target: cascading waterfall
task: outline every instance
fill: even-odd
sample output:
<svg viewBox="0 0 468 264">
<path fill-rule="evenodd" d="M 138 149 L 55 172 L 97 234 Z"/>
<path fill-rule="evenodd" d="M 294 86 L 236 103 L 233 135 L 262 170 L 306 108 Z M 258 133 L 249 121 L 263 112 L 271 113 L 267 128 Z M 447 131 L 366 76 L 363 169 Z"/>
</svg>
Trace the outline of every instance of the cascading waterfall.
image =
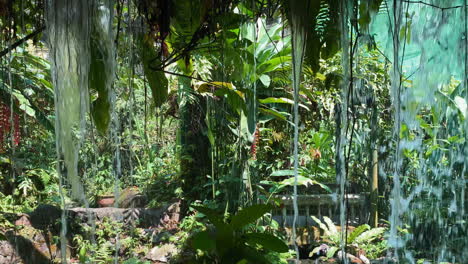
<svg viewBox="0 0 468 264">
<path fill-rule="evenodd" d="M 299 92 L 302 69 L 302 65 L 304 57 L 306 38 L 305 26 L 304 20 L 307 16 L 307 14 L 303 15 L 295 15 L 291 17 L 292 49 L 292 83 L 294 94 L 294 104 L 293 108 L 294 116 L 294 145 L 293 149 L 294 161 L 294 174 L 293 197 L 293 204 L 294 214 L 292 228 L 292 238 L 296 253 L 296 262 L 299 261 L 299 252 L 296 240 L 296 223 L 298 218 L 299 212 L 297 199 L 298 171 L 298 146 L 299 124 L 299 113 L 298 109 L 299 99 Z M 293 14 L 303 14 L 309 10 L 309 7 L 305 7 L 297 1 L 290 1 L 290 7 Z"/>
<path fill-rule="evenodd" d="M 47 30 L 50 52 L 52 75 L 55 91 L 55 104 L 56 118 L 55 122 L 57 157 L 58 161 L 57 170 L 60 180 L 60 190 L 63 206 L 61 236 L 61 253 L 62 263 L 66 263 L 66 244 L 67 223 L 65 212 L 66 208 L 64 186 L 65 179 L 71 186 L 71 195 L 73 199 L 84 201 L 83 188 L 78 173 L 78 164 L 79 150 L 85 125 L 85 119 L 88 109 L 88 83 L 87 74 L 89 70 L 89 49 L 88 45 L 89 33 L 88 17 L 89 7 L 88 1 L 60 1 L 50 0 L 47 6 Z"/>
<path fill-rule="evenodd" d="M 83 190 L 78 174 L 78 151 L 82 138 L 85 119 L 88 109 L 88 83 L 87 74 L 89 70 L 89 23 L 88 19 L 89 5 L 88 1 L 52 1 L 48 1 L 47 29 L 53 79 L 55 90 L 56 128 L 56 141 L 58 160 L 58 171 L 61 176 L 66 179 L 72 187 L 71 192 L 72 197 L 77 200 L 83 200 Z"/>
<path fill-rule="evenodd" d="M 393 59 L 392 84 L 391 88 L 395 122 L 394 133 L 395 152 L 393 158 L 393 171 L 387 172 L 393 184 L 393 189 L 390 196 L 391 206 L 389 246 L 393 249 L 388 254 L 405 263 L 416 263 L 417 256 L 414 252 L 421 250 L 432 253 L 430 257 L 432 261 L 443 262 L 464 263 L 468 258 L 466 250 L 467 218 L 465 205 L 467 176 L 467 80 L 467 35 L 466 0 L 447 1 L 437 0 L 418 2 L 397 0 L 387 2 L 388 10 L 379 14 L 372 26 L 377 42 L 387 44 L 384 53 Z M 409 227 L 411 234 L 406 234 L 400 230 Z M 390 33 L 385 36 L 385 28 Z"/>
<path fill-rule="evenodd" d="M 94 82 L 102 85 L 94 88 L 98 90 L 101 101 L 93 102 L 93 107 L 103 106 L 110 104 L 107 98 L 112 98 L 112 94 L 109 92 L 114 73 L 114 51 L 112 37 L 112 23 L 113 5 L 112 1 L 97 1 L 49 0 L 47 4 L 47 32 L 50 55 L 53 82 L 55 89 L 55 107 L 56 117 L 55 121 L 56 143 L 58 162 L 57 169 L 60 180 L 60 191 L 63 205 L 62 218 L 61 241 L 62 262 L 66 264 L 66 240 L 67 228 L 66 213 L 67 205 L 65 201 L 67 194 L 65 186 L 71 186 L 70 195 L 72 199 L 88 207 L 88 203 L 82 185 L 78 168 L 79 154 L 80 147 L 86 135 L 86 122 L 90 105 L 89 90 Z M 91 52 L 91 46 L 98 48 Z"/>
<path fill-rule="evenodd" d="M 350 1 L 341 1 L 340 4 L 341 18 L 340 22 L 341 30 L 341 40 L 342 52 L 341 63 L 343 75 L 343 80 L 341 86 L 341 94 L 340 92 L 341 101 L 337 115 L 336 136 L 336 165 L 337 181 L 339 184 L 339 189 L 338 193 L 340 213 L 340 222 L 341 230 L 346 230 L 347 223 L 346 214 L 347 209 L 346 204 L 346 194 L 345 190 L 347 178 L 346 162 L 350 162 L 345 159 L 345 153 L 348 142 L 347 138 L 348 134 L 348 99 L 350 95 L 350 85 L 352 85 L 350 73 L 352 70 L 352 66 L 350 62 L 350 49 L 352 51 L 350 45 L 349 30 L 348 26 L 350 7 Z M 340 242 L 341 250 L 344 257 L 346 255 L 346 232 L 341 232 Z M 348 263 L 348 258 L 344 258 L 344 263 Z"/>
<path fill-rule="evenodd" d="M 400 51 L 399 32 L 402 16 L 402 3 L 395 1 L 395 5 L 393 7 L 393 24 L 394 28 L 392 33 L 393 47 L 393 58 L 392 81 L 391 93 L 395 111 L 394 117 L 395 121 L 394 131 L 395 145 L 393 181 L 393 186 L 391 203 L 392 211 L 390 218 L 391 225 L 390 228 L 389 244 L 396 249 L 396 256 L 398 259 L 398 248 L 402 246 L 402 244 L 398 237 L 397 232 L 400 225 L 399 216 L 401 204 L 400 203 L 401 192 L 400 191 L 400 173 L 402 160 L 401 159 L 400 141 L 401 119 L 400 113 L 401 107 L 400 108 L 401 84 L 401 73 L 399 51 Z"/>
</svg>

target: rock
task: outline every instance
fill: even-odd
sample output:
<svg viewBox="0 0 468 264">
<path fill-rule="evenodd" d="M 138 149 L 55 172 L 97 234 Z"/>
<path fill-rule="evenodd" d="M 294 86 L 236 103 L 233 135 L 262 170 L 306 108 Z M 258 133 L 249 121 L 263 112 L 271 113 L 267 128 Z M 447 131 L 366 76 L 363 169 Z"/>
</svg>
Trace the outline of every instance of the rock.
<svg viewBox="0 0 468 264">
<path fill-rule="evenodd" d="M 49 264 L 59 260 L 60 251 L 55 245 L 51 245 L 51 234 L 49 233 L 44 235 L 39 231 L 30 226 L 25 226 L 17 232 L 7 231 L 5 235 L 7 241 L 0 241 L 0 264 L 24 263 Z M 67 249 L 67 256 L 70 256 L 70 253 Z"/>
<path fill-rule="evenodd" d="M 45 204 L 41 204 L 32 212 L 28 214 L 30 222 L 34 228 L 42 230 L 46 230 L 51 228 L 55 231 L 59 230 L 60 228 L 58 221 L 61 217 L 62 210 L 56 206 Z"/>
<path fill-rule="evenodd" d="M 161 227 L 168 230 L 176 229 L 180 220 L 180 208 L 181 204 L 179 200 L 167 206 L 159 225 Z"/>
<path fill-rule="evenodd" d="M 163 227 L 167 229 L 172 229 L 169 227 L 176 226 L 180 219 L 180 201 L 178 201 L 159 208 L 116 208 L 112 207 L 96 208 L 84 208 L 78 207 L 69 209 L 69 214 L 76 218 L 79 218 L 82 222 L 86 222 L 90 217 L 99 221 L 100 221 L 105 217 L 109 218 L 115 221 L 119 221 L 130 222 L 136 218 L 138 219 L 141 226 L 154 226 Z"/>
<path fill-rule="evenodd" d="M 15 221 L 15 226 L 31 226 L 31 223 L 28 215 L 24 214 L 22 215 L 21 215 L 19 219 Z"/>
<path fill-rule="evenodd" d="M 13 246 L 7 241 L 0 241 L 0 264 L 7 264 L 16 263 L 20 263 L 20 259 L 15 250 Z"/>
<path fill-rule="evenodd" d="M 168 262 L 170 258 L 178 253 L 178 250 L 174 244 L 164 244 L 163 246 L 157 247 L 152 248 L 148 254 L 146 255 L 146 259 L 153 261 L 157 261 L 161 262 L 166 263 Z"/>
</svg>

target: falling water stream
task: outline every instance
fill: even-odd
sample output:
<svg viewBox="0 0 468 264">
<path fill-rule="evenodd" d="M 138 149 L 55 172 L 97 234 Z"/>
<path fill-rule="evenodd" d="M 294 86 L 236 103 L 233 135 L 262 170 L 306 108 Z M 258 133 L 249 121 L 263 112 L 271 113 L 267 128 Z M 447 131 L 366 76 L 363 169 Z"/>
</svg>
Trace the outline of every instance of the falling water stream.
<svg viewBox="0 0 468 264">
<path fill-rule="evenodd" d="M 70 197 L 76 202 L 88 207 L 88 203 L 84 192 L 78 165 L 80 148 L 86 135 L 86 126 L 90 103 L 89 92 L 91 56 L 90 49 L 90 41 L 93 34 L 99 34 L 99 47 L 102 55 L 100 63 L 106 65 L 100 75 L 111 77 L 104 81 L 105 86 L 111 86 L 113 75 L 113 55 L 107 56 L 102 54 L 113 54 L 112 25 L 113 6 L 112 1 L 99 1 L 49 0 L 47 4 L 47 32 L 52 72 L 52 76 L 55 89 L 55 105 L 56 117 L 55 122 L 57 155 L 58 161 L 57 169 L 60 180 L 60 190 L 63 206 L 61 236 L 61 252 L 62 262 L 66 264 L 67 231 L 66 210 L 69 206 L 64 199 L 70 186 Z M 110 87 L 100 88 L 109 90 Z"/>
<path fill-rule="evenodd" d="M 352 62 L 350 57 L 353 51 L 350 42 L 348 22 L 351 5 L 351 1 L 341 1 L 340 6 L 341 16 L 340 20 L 341 32 L 341 40 L 342 52 L 341 63 L 343 75 L 343 79 L 341 87 L 341 102 L 338 113 L 336 129 L 336 146 L 335 155 L 336 165 L 335 165 L 337 181 L 339 184 L 338 196 L 339 200 L 340 218 L 339 217 L 341 230 L 346 230 L 347 224 L 346 214 L 347 210 L 346 203 L 346 197 L 347 169 L 345 154 L 348 143 L 349 126 L 348 117 L 348 102 L 350 95 L 350 86 L 352 86 L 352 75 L 349 73 L 352 72 Z M 341 250 L 343 255 L 346 253 L 346 232 L 341 232 L 340 243 Z M 344 263 L 348 264 L 348 258 L 344 257 Z"/>
<path fill-rule="evenodd" d="M 296 240 L 296 224 L 299 213 L 297 197 L 298 173 L 298 147 L 299 125 L 299 113 L 298 109 L 299 99 L 299 94 L 302 66 L 304 55 L 306 39 L 306 34 L 304 24 L 304 19 L 307 15 L 291 16 L 292 49 L 292 58 L 293 62 L 292 73 L 292 83 L 294 94 L 294 105 L 293 109 L 294 115 L 294 144 L 293 148 L 294 162 L 294 174 L 293 197 L 293 203 L 294 215 L 292 229 L 292 236 L 296 254 L 296 263 L 299 259 L 299 252 Z M 294 14 L 300 14 L 304 12 L 299 10 L 306 10 L 305 13 L 310 7 L 305 7 L 296 1 L 290 1 L 290 8 Z"/>
<path fill-rule="evenodd" d="M 389 218 L 388 258 L 401 263 L 414 263 L 421 257 L 437 262 L 465 263 L 468 258 L 467 247 L 467 217 L 465 203 L 467 196 L 467 122 L 468 82 L 467 78 L 468 58 L 467 0 L 446 1 L 442 0 L 422 1 L 395 1 L 384 1 L 370 28 L 370 32 L 385 59 L 392 63 L 390 91 L 394 115 L 393 142 L 394 153 L 380 167 L 380 172 L 392 186 L 389 196 L 391 210 Z M 345 154 L 353 138 L 349 133 L 349 112 L 352 105 L 348 100 L 354 96 L 349 89 L 364 89 L 362 85 L 354 84 L 353 71 L 359 56 L 351 44 L 359 37 L 351 26 L 354 13 L 352 1 L 340 1 L 342 61 L 343 83 L 337 120 L 336 143 L 336 163 L 337 179 L 340 185 L 338 193 L 341 229 L 345 230 L 347 210 L 346 205 L 347 160 Z M 342 250 L 345 250 L 346 233 L 342 232 Z M 363 37 L 357 45 L 367 44 Z M 389 150 L 382 146 L 382 151 Z M 424 256 L 417 254 L 427 252 Z"/>
<path fill-rule="evenodd" d="M 467 95 L 467 11 L 466 0 L 457 0 L 451 1 L 437 0 L 418 2 L 396 0 L 386 1 L 387 9 L 378 14 L 372 26 L 372 32 L 376 37 L 377 42 L 384 45 L 383 53 L 393 62 L 391 93 L 394 110 L 394 136 L 395 152 L 392 159 L 393 169 L 384 173 L 393 185 L 390 200 L 391 207 L 389 245 L 393 250 L 388 255 L 405 263 L 416 263 L 416 252 L 423 250 L 430 252 L 430 260 L 440 262 L 466 263 L 468 258 L 467 247 L 467 217 L 465 208 L 467 176 Z M 412 231 L 409 235 L 403 231 L 407 228 Z M 409 160 L 418 166 L 410 167 Z M 408 180 L 415 177 L 415 181 Z"/>
</svg>

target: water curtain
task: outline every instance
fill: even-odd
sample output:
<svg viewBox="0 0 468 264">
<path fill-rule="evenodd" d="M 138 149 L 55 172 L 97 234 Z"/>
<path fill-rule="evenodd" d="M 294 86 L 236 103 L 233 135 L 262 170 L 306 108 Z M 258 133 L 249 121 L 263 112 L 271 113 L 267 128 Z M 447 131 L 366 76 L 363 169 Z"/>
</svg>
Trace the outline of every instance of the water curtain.
<svg viewBox="0 0 468 264">
<path fill-rule="evenodd" d="M 294 94 L 294 104 L 293 108 L 294 116 L 294 138 L 293 136 L 294 144 L 293 148 L 294 162 L 294 174 L 293 197 L 294 215 L 292 229 L 292 238 L 296 253 L 296 261 L 299 261 L 299 253 L 296 241 L 296 224 L 299 212 L 297 199 L 298 171 L 298 146 L 299 124 L 299 111 L 298 111 L 300 83 L 306 42 L 306 28 L 308 13 L 310 6 L 310 1 L 289 1 L 289 6 L 291 15 L 290 20 L 291 24 L 292 42 L 292 58 L 293 62 L 292 73 L 292 83 Z"/>
<path fill-rule="evenodd" d="M 85 138 L 87 119 L 90 109 L 90 100 L 89 93 L 90 89 L 95 89 L 98 93 L 98 98 L 92 102 L 92 112 L 102 114 L 110 109 L 110 88 L 113 76 L 113 48 L 111 38 L 113 5 L 111 1 L 99 1 L 49 0 L 47 4 L 47 40 L 49 47 L 53 81 L 55 89 L 55 111 L 56 115 L 55 124 L 57 157 L 58 161 L 57 168 L 60 180 L 60 189 L 63 205 L 61 239 L 62 262 L 66 264 L 66 239 L 67 227 L 65 214 L 67 205 L 65 201 L 67 186 L 70 186 L 70 197 L 80 204 L 88 206 L 82 183 L 78 165 L 80 148 Z M 100 121 L 105 120 L 105 116 L 93 116 L 96 124 L 103 125 Z"/>
<path fill-rule="evenodd" d="M 467 177 L 467 56 L 467 11 L 466 0 L 445 1 L 441 0 L 422 1 L 386 0 L 370 29 L 378 44 L 384 44 L 382 52 L 394 64 L 391 71 L 392 81 L 391 91 L 394 115 L 394 147 L 395 151 L 391 160 L 393 169 L 384 172 L 393 185 L 390 197 L 391 206 L 389 244 L 392 249 L 389 253 L 391 257 L 414 264 L 418 256 L 413 253 L 421 250 L 432 252 L 432 261 L 464 262 L 468 257 L 466 250 L 467 218 L 465 206 Z"/>
</svg>

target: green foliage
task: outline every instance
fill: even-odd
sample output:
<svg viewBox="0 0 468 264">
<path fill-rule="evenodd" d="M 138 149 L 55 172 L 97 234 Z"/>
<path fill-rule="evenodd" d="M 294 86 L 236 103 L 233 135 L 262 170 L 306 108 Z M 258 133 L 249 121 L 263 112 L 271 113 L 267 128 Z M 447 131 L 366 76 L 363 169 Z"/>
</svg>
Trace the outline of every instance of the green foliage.
<svg viewBox="0 0 468 264">
<path fill-rule="evenodd" d="M 232 217 L 230 224 L 233 229 L 238 230 L 239 230 L 255 221 L 263 216 L 263 215 L 272 210 L 272 205 L 258 204 L 257 205 L 253 205 L 246 208 L 244 208 L 237 212 L 237 214 Z"/>
<path fill-rule="evenodd" d="M 360 250 L 365 250 L 367 258 L 378 258 L 386 249 L 387 242 L 383 239 L 383 235 L 386 230 L 384 227 L 372 228 L 369 225 L 365 224 L 357 227 L 347 236 L 346 240 L 347 252 L 357 252 Z M 319 226 L 324 233 L 323 237 L 324 241 L 328 243 L 330 247 L 327 252 L 327 257 L 331 259 L 341 247 L 342 243 L 342 237 L 344 237 L 343 231 L 338 231 L 335 225 L 331 219 L 325 216 L 323 217 L 324 223 L 315 216 L 310 216 Z M 318 251 L 321 247 L 317 247 L 310 253 L 311 255 Z"/>
<path fill-rule="evenodd" d="M 53 89 L 51 82 L 50 69 L 50 65 L 48 61 L 36 55 L 31 53 L 25 48 L 18 48 L 12 55 L 12 59 L 10 65 L 10 71 L 13 87 L 9 87 L 8 74 L 5 67 L 0 68 L 0 79 L 4 84 L 0 89 L 0 101 L 10 106 L 10 98 L 13 98 L 13 105 L 15 113 L 25 113 L 25 115 L 37 121 L 38 123 L 51 132 L 55 130 L 50 117 L 50 113 L 52 112 L 54 100 Z"/>
<path fill-rule="evenodd" d="M 138 260 L 146 252 L 141 249 L 146 247 L 147 251 L 151 246 L 148 236 L 144 234 L 143 230 L 139 228 L 126 228 L 123 223 L 113 221 L 109 218 L 105 218 L 101 221 L 97 222 L 94 231 L 92 227 L 83 224 L 84 233 L 75 235 L 73 241 L 77 248 L 80 263 L 98 263 L 106 264 L 114 263 L 115 259 L 115 252 L 117 249 L 121 253 L 119 260 L 125 260 L 125 263 L 133 263 L 144 264 L 149 263 Z M 94 240 L 90 239 L 94 235 Z"/>
<path fill-rule="evenodd" d="M 166 101 L 168 94 L 168 81 L 164 73 L 157 68 L 161 66 L 159 64 L 154 62 L 159 62 L 157 52 L 156 54 L 154 43 L 150 36 L 144 35 L 140 35 L 138 38 L 138 48 L 140 56 L 140 59 L 142 62 L 145 75 L 152 92 L 153 102 L 155 107 L 159 107 Z"/>
<path fill-rule="evenodd" d="M 264 257 L 263 250 L 281 253 L 288 252 L 288 247 L 283 241 L 272 234 L 262 232 L 248 231 L 246 229 L 251 223 L 261 218 L 264 214 L 272 209 L 271 206 L 258 204 L 245 208 L 230 218 L 230 221 L 224 221 L 224 217 L 213 210 L 202 206 L 191 206 L 206 216 L 214 226 L 214 229 L 208 226 L 206 230 L 194 234 L 191 240 L 191 244 L 194 249 L 200 250 L 205 253 L 199 257 L 198 261 L 212 261 L 209 263 L 271 263 L 268 259 Z"/>
</svg>

